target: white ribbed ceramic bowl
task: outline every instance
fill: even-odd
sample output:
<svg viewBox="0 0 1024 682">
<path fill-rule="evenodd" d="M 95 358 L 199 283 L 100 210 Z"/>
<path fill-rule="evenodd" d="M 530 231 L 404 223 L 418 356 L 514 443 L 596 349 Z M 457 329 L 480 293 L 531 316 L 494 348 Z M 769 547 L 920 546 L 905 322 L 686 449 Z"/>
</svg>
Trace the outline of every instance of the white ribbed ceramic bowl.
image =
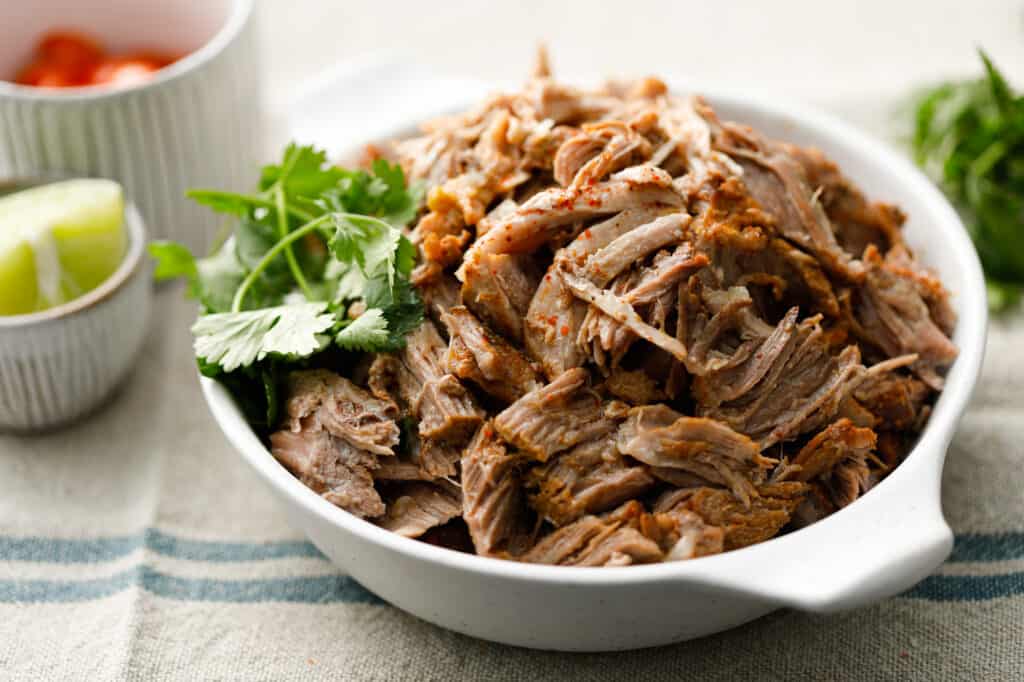
<svg viewBox="0 0 1024 682">
<path fill-rule="evenodd" d="M 681 88 L 706 94 L 722 118 L 750 124 L 772 137 L 821 148 L 873 198 L 896 203 L 910 214 L 905 236 L 925 264 L 934 268 L 952 293 L 959 319 L 953 339 L 961 350 L 919 441 L 901 465 L 863 498 L 807 528 L 742 549 L 688 561 L 638 566 L 591 568 L 534 565 L 464 554 L 396 535 L 335 507 L 300 482 L 276 461 L 251 428 L 223 385 L 204 377 L 201 384 L 215 419 L 245 460 L 268 485 L 289 518 L 327 556 L 382 599 L 425 620 L 465 634 L 518 646 L 573 651 L 600 651 L 634 649 L 691 639 L 734 627 L 784 607 L 816 612 L 831 612 L 865 605 L 902 592 L 932 572 L 949 555 L 954 537 L 941 512 L 940 482 L 946 451 L 978 377 L 984 349 L 987 319 L 985 287 L 978 258 L 958 215 L 935 186 L 899 154 L 831 117 L 712 88 Z M 404 121 L 394 133 L 409 129 L 416 119 Z"/>
<path fill-rule="evenodd" d="M 143 220 L 134 205 L 128 202 L 125 209 L 125 222 L 128 238 L 126 253 L 120 266 L 105 282 L 85 295 L 61 305 L 38 313 L 0 317 L 0 431 L 30 432 L 68 424 L 98 408 L 114 391 L 133 365 L 147 332 L 153 293 L 148 262 L 145 257 L 146 231 Z M 0 189 L 13 190 L 39 183 L 29 181 L 0 182 Z"/>
<path fill-rule="evenodd" d="M 31 53 L 40 36 L 50 29 L 77 29 L 95 36 L 111 51 L 148 49 L 187 56 L 157 73 L 151 82 L 120 89 L 101 87 L 50 89 L 27 87 L 0 81 L 0 177 L 29 177 L 51 172 L 116 179 L 136 203 L 154 237 L 179 240 L 201 254 L 216 231 L 217 217 L 186 200 L 183 193 L 192 186 L 243 190 L 251 185 L 261 143 L 259 69 L 252 0 L 162 0 L 153 3 L 134 0 L 11 0 L 0 3 L 0 79 L 11 78 Z"/>
</svg>

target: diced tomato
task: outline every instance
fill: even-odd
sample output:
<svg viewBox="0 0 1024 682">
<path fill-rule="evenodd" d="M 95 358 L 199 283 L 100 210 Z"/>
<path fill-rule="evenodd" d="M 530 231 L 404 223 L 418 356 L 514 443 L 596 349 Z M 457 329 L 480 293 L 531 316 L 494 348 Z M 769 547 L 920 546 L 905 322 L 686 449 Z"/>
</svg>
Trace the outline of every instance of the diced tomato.
<svg viewBox="0 0 1024 682">
<path fill-rule="evenodd" d="M 38 44 L 32 61 L 18 73 L 15 82 L 20 84 L 41 87 L 76 87 L 90 85 L 130 86 L 150 80 L 153 73 L 174 62 L 177 58 L 154 53 L 139 53 L 131 55 L 106 56 L 102 46 L 87 36 L 73 31 L 53 31 L 46 34 Z"/>
<path fill-rule="evenodd" d="M 93 65 L 101 59 L 105 53 L 96 41 L 80 33 L 69 31 L 53 31 L 46 34 L 37 46 L 36 53 L 40 61 L 44 61 L 65 66 Z"/>
<path fill-rule="evenodd" d="M 144 82 L 150 79 L 154 73 L 165 66 L 166 62 L 146 57 L 114 57 L 106 59 L 97 66 L 92 74 L 90 84 L 100 85 L 102 84 L 122 86 L 132 85 Z"/>
<path fill-rule="evenodd" d="M 85 84 L 77 78 L 75 74 L 51 65 L 43 63 L 34 63 L 23 69 L 17 76 L 15 82 L 22 85 L 57 88 L 62 87 L 73 87 Z"/>
</svg>

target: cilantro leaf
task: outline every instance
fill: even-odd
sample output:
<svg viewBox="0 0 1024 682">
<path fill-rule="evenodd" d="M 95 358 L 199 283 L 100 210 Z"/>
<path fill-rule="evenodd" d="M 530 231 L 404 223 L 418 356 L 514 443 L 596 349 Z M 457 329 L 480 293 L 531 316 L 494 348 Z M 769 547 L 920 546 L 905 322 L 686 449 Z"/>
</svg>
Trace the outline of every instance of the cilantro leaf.
<svg viewBox="0 0 1024 682">
<path fill-rule="evenodd" d="M 214 190 L 193 189 L 186 191 L 186 196 L 200 204 L 217 212 L 240 216 L 247 216 L 253 211 L 260 208 L 267 209 L 272 208 L 272 204 L 269 200 L 259 196 Z"/>
<path fill-rule="evenodd" d="M 273 224 L 274 216 L 269 216 L 265 219 L 259 220 L 249 217 L 243 217 L 237 223 L 234 231 L 237 257 L 248 271 L 256 268 L 265 255 L 280 239 L 277 227 Z M 309 235 L 292 246 L 297 265 L 306 278 L 312 281 L 318 281 L 324 277 L 324 270 L 329 255 L 323 239 L 318 235 Z M 285 256 L 281 254 L 269 262 L 260 274 L 260 280 L 268 287 L 275 290 L 288 291 L 293 287 L 294 280 Z"/>
<path fill-rule="evenodd" d="M 345 213 L 334 213 L 332 217 L 336 232 L 329 245 L 336 258 L 343 263 L 356 263 L 368 278 L 382 273 L 386 274 L 389 284 L 393 285 L 397 275 L 407 276 L 412 268 L 415 252 L 413 246 L 400 230 L 379 219 Z"/>
<path fill-rule="evenodd" d="M 394 351 L 405 347 L 406 343 L 405 337 L 421 325 L 424 319 L 424 308 L 417 296 L 416 303 L 400 303 L 383 309 L 383 314 L 388 323 L 388 339 L 386 345 L 379 349 L 379 351 Z"/>
<path fill-rule="evenodd" d="M 372 165 L 373 174 L 382 182 L 384 189 L 376 197 L 378 204 L 374 213 L 393 225 L 404 226 L 411 222 L 417 213 L 423 197 L 424 189 L 423 185 L 418 183 L 408 187 L 404 172 L 399 164 L 391 164 L 383 159 L 376 159 Z"/>
<path fill-rule="evenodd" d="M 148 251 L 150 255 L 156 262 L 154 270 L 154 279 L 158 282 L 185 276 L 189 283 L 190 291 L 194 290 L 197 284 L 198 272 L 195 260 L 190 251 L 183 245 L 169 241 L 154 241 L 148 245 Z"/>
<path fill-rule="evenodd" d="M 259 187 L 261 191 L 266 191 L 279 182 L 283 185 L 286 195 L 290 197 L 315 197 L 338 183 L 345 173 L 342 169 L 327 165 L 326 153 L 311 146 L 300 146 L 292 143 L 286 148 L 281 164 L 265 166 L 262 171 Z"/>
<path fill-rule="evenodd" d="M 407 279 L 399 279 L 395 286 L 390 286 L 384 277 L 380 275 L 367 281 L 364 290 L 364 301 L 368 308 L 380 308 L 388 324 L 388 343 L 381 350 L 393 351 L 404 347 L 405 343 L 404 337 L 419 326 L 424 318 L 424 307 L 415 289 Z"/>
<path fill-rule="evenodd" d="M 326 298 L 336 304 L 362 298 L 367 283 L 367 279 L 358 266 L 352 263 L 343 263 L 333 257 L 328 263 L 325 269 L 324 280 L 332 285 Z"/>
<path fill-rule="evenodd" d="M 212 190 L 191 190 L 188 195 L 203 206 L 235 217 L 231 236 L 209 257 L 195 260 L 184 247 L 164 242 L 151 246 L 159 278 L 186 277 L 190 295 L 201 301 L 204 312 L 192 328 L 200 372 L 225 384 L 253 426 L 264 431 L 276 426 L 284 375 L 300 367 L 343 367 L 351 361 L 349 351 L 388 352 L 404 347 L 406 334 L 423 322 L 424 307 L 409 280 L 417 251 L 402 231 L 417 215 L 423 200 L 423 184 L 409 184 L 400 165 L 376 160 L 369 171 L 344 169 L 330 165 L 321 149 L 293 144 L 286 148 L 280 162 L 263 167 L 257 190 L 250 194 Z M 338 319 L 354 303 L 365 312 L 356 319 Z"/>
<path fill-rule="evenodd" d="M 985 77 L 972 81 L 942 84 L 923 93 L 916 102 L 912 145 L 916 161 L 943 189 L 960 211 L 977 250 L 989 283 L 990 307 L 997 311 L 1016 304 L 1024 279 L 1024 161 L 1024 97 L 1017 96 L 986 53 L 979 50 L 985 72 Z"/>
<path fill-rule="evenodd" d="M 235 257 L 230 243 L 209 257 L 197 261 L 185 246 L 173 242 L 157 241 L 151 243 L 148 248 L 150 255 L 157 261 L 154 272 L 154 279 L 161 281 L 182 277 L 187 280 L 187 297 L 199 300 L 206 311 L 220 312 L 230 309 L 233 293 L 246 274 Z"/>
<path fill-rule="evenodd" d="M 233 238 L 228 238 L 217 252 L 196 262 L 198 274 L 195 295 L 207 312 L 225 312 L 230 310 L 234 294 L 246 274 L 246 270 L 237 258 Z M 257 300 L 255 294 L 250 300 Z"/>
<path fill-rule="evenodd" d="M 200 316 L 192 327 L 196 355 L 207 363 L 219 365 L 226 373 L 248 366 L 272 354 L 294 357 L 305 357 L 323 349 L 328 340 L 322 335 L 336 323 L 335 315 L 326 312 L 326 303 L 302 303 L 233 313 L 220 313 Z"/>
<path fill-rule="evenodd" d="M 238 257 L 239 250 L 234 236 L 228 239 L 216 252 L 205 258 L 196 260 L 185 246 L 172 242 L 153 242 L 148 247 L 151 255 L 157 262 L 154 277 L 158 282 L 183 276 L 187 281 L 187 296 L 200 302 L 205 312 L 210 313 L 228 312 L 231 308 L 234 294 L 249 271 Z M 251 289 L 248 304 L 253 307 L 262 307 L 279 303 L 287 292 L 281 289 L 281 284 L 262 278 Z"/>
<path fill-rule="evenodd" d="M 983 62 L 993 98 L 996 104 L 1003 113 L 1008 113 L 1013 105 L 1013 94 L 1006 80 L 985 52 L 979 49 L 978 52 Z"/>
<path fill-rule="evenodd" d="M 267 221 L 259 221 L 246 216 L 237 221 L 234 231 L 236 257 L 248 272 L 256 268 L 265 255 L 279 239 L 276 227 Z M 283 253 L 269 262 L 261 272 L 260 278 L 267 285 L 285 290 L 290 289 L 293 280 Z"/>
<path fill-rule="evenodd" d="M 369 309 L 338 332 L 335 337 L 335 341 L 339 347 L 347 350 L 376 351 L 380 350 L 387 346 L 389 337 L 388 323 L 380 309 Z"/>
<path fill-rule="evenodd" d="M 373 162 L 373 175 L 362 170 L 352 171 L 340 170 L 339 181 L 332 187 L 322 192 L 318 202 L 322 210 L 330 212 L 343 212 L 377 217 L 396 227 L 403 227 L 409 224 L 417 214 L 422 203 L 425 191 L 422 182 L 407 186 L 404 173 L 400 165 L 379 159 Z"/>
</svg>

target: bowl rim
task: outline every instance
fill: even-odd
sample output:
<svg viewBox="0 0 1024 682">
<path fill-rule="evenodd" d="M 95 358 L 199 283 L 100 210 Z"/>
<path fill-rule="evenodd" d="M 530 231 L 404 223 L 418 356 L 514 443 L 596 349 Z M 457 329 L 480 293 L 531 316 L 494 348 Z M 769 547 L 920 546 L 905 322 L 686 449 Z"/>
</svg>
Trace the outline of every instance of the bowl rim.
<svg viewBox="0 0 1024 682">
<path fill-rule="evenodd" d="M 126 86 L 97 85 L 61 88 L 46 88 L 23 85 L 6 80 L 0 79 L 0 98 L 28 101 L 63 102 L 83 102 L 117 98 L 161 87 L 165 84 L 178 79 L 198 69 L 216 57 L 232 44 L 246 25 L 254 10 L 256 0 L 231 0 L 230 12 L 226 20 L 213 36 L 200 47 L 171 64 L 156 71 L 154 77 L 143 82 Z"/>
<path fill-rule="evenodd" d="M 928 422 L 906 459 L 866 496 L 809 527 L 750 546 L 697 560 L 602 568 L 537 565 L 464 553 L 399 536 L 330 504 L 300 482 L 275 459 L 245 421 L 227 390 L 215 380 L 199 375 L 201 386 L 214 418 L 237 451 L 277 493 L 317 520 L 356 536 L 358 540 L 401 554 L 408 559 L 429 562 L 464 572 L 521 581 L 560 585 L 616 587 L 641 583 L 690 580 L 744 592 L 734 579 L 736 565 L 759 566 L 759 560 L 789 549 L 815 533 L 827 532 L 857 515 L 878 514 L 872 509 L 888 499 L 883 491 L 914 483 L 920 499 L 930 500 L 938 510 L 940 501 L 939 481 L 948 444 L 979 378 L 988 322 L 984 281 L 978 256 L 957 212 L 936 186 L 906 158 L 882 142 L 835 117 L 794 103 L 782 103 L 753 94 L 690 82 L 672 82 L 673 93 L 700 93 L 717 106 L 748 109 L 812 131 L 845 146 L 861 148 L 863 156 L 885 165 L 938 216 L 939 229 L 957 255 L 957 264 L 963 274 L 963 289 L 956 294 L 959 301 L 956 335 L 960 352 Z M 764 598 L 778 598 L 759 581 L 746 592 Z M 915 511 L 925 517 L 932 513 L 925 504 Z M 821 603 L 837 595 L 821 590 Z M 938 522 L 946 534 L 950 533 L 939 513 Z M 418 121 L 411 121 L 398 129 L 411 129 Z M 454 107 L 468 102 L 453 102 Z"/>
<path fill-rule="evenodd" d="M 125 227 L 128 238 L 128 246 L 120 263 L 113 273 L 93 289 L 78 297 L 59 305 L 37 312 L 15 315 L 0 316 L 0 330 L 29 327 L 59 320 L 79 314 L 100 304 L 114 296 L 141 268 L 145 262 L 144 258 L 147 234 L 144 221 L 134 203 L 126 197 L 124 208 Z M 28 188 L 53 182 L 54 178 L 10 178 L 0 181 L 0 185 L 14 185 Z M 78 179 L 71 176 L 61 176 L 61 180 Z"/>
</svg>

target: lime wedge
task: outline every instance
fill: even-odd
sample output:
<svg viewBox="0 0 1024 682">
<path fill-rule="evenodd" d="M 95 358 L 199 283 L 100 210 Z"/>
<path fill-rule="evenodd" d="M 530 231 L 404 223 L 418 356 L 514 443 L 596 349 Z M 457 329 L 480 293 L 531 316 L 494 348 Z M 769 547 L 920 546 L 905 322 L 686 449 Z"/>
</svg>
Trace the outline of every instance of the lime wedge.
<svg viewBox="0 0 1024 682">
<path fill-rule="evenodd" d="M 46 309 L 74 299 L 99 285 L 117 269 L 125 254 L 124 201 L 121 186 L 114 181 L 99 179 L 77 179 L 36 187 L 0 197 L 0 315 L 22 314 Z"/>
</svg>

